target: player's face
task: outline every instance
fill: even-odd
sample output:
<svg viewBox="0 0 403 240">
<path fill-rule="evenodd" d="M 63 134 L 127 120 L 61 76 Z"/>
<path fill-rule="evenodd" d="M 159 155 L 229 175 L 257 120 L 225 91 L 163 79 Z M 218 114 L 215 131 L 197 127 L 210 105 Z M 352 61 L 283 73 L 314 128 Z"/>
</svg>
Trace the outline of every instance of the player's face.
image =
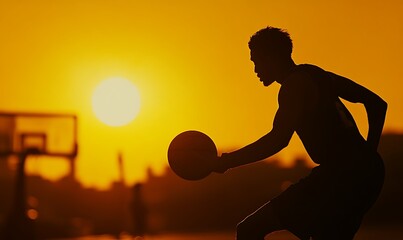
<svg viewBox="0 0 403 240">
<path fill-rule="evenodd" d="M 264 86 L 268 86 L 278 79 L 278 68 L 276 67 L 276 63 L 273 59 L 266 55 L 261 55 L 255 54 L 252 50 L 251 52 L 251 60 L 254 64 L 254 70 L 257 75 L 257 76 L 263 84 Z"/>
</svg>

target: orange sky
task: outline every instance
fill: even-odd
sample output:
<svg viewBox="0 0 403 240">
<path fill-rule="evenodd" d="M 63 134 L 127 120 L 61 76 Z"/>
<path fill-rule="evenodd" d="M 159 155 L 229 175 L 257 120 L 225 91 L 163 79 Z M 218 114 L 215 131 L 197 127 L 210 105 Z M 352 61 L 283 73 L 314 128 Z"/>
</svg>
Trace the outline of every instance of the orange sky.
<svg viewBox="0 0 403 240">
<path fill-rule="evenodd" d="M 402 0 L 376 1 L 352 1 L 346 0 L 330 2 L 316 0 L 300 1 L 186 1 L 182 0 L 162 1 L 49 0 L 27 1 L 2 0 L 0 4 L 0 88 L 1 94 L 0 111 L 45 111 L 76 113 L 79 118 L 79 133 L 80 149 L 77 165 L 77 177 L 87 186 L 105 187 L 118 178 L 116 155 L 119 150 L 123 152 L 126 178 L 129 183 L 144 178 L 147 166 L 159 171 L 166 165 L 166 150 L 172 138 L 184 130 L 197 129 L 210 135 L 221 150 L 241 146 L 257 139 L 269 131 L 277 105 L 278 84 L 265 89 L 254 75 L 247 45 L 250 35 L 264 26 L 271 25 L 287 29 L 294 40 L 294 58 L 297 63 L 312 63 L 350 78 L 381 95 L 389 104 L 385 130 L 403 132 L 403 106 L 401 57 L 403 53 L 403 4 Z M 141 97 L 141 109 L 137 118 L 126 127 L 110 127 L 97 120 L 91 108 L 91 94 L 99 82 L 110 77 L 123 77 L 133 82 L 139 90 Z M 51 179 L 60 178 L 65 172 L 66 163 L 62 161 L 38 160 L 28 162 L 28 171 L 37 172 Z M 278 155 L 288 162 L 294 159 L 293 155 L 304 153 L 298 139 L 294 137 L 289 147 Z M 354 106 L 353 111 L 362 131 L 366 131 L 365 113 L 362 106 Z"/>
</svg>

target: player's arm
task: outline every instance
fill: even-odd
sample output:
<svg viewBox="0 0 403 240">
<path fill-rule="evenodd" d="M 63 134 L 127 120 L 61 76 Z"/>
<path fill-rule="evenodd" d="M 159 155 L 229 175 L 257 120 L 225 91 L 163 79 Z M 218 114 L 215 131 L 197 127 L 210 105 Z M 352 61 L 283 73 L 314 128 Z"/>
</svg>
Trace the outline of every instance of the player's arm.
<svg viewBox="0 0 403 240">
<path fill-rule="evenodd" d="M 310 98 L 309 94 L 307 90 L 310 86 L 301 86 L 302 81 L 290 84 L 287 86 L 283 86 L 279 94 L 279 108 L 276 113 L 273 124 L 272 130 L 266 135 L 254 142 L 240 149 L 230 153 L 224 154 L 218 159 L 215 171 L 220 172 L 224 172 L 228 169 L 255 162 L 266 158 L 275 154 L 287 146 L 302 116 L 305 107 Z M 289 79 L 289 81 L 294 80 L 299 80 L 297 79 Z"/>
<path fill-rule="evenodd" d="M 255 162 L 266 158 L 278 152 L 282 149 L 287 146 L 292 135 L 294 130 L 290 128 L 281 128 L 273 126 L 273 129 L 267 134 L 261 138 L 254 142 L 240 149 L 230 153 L 224 153 L 218 160 L 218 165 L 216 170 L 219 172 L 224 172 L 228 169 Z M 276 118 L 280 118 L 281 112 L 280 109 L 276 114 Z"/>
<path fill-rule="evenodd" d="M 377 150 L 382 132 L 384 124 L 386 113 L 387 108 L 387 104 L 384 100 L 374 93 L 366 88 L 358 84 L 347 78 L 328 72 L 332 75 L 333 84 L 339 96 L 344 99 L 351 102 L 356 103 L 360 103 L 364 104 L 367 114 L 369 128 L 368 131 L 367 141 L 370 146 L 375 150 Z"/>
</svg>

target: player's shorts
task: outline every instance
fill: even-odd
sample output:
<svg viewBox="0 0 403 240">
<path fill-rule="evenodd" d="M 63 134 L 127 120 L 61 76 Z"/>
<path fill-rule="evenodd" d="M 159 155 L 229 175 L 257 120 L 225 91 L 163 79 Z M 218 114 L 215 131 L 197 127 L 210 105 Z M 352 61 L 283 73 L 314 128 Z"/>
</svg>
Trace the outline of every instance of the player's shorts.
<svg viewBox="0 0 403 240">
<path fill-rule="evenodd" d="M 308 239 L 311 237 L 314 239 L 352 239 L 360 226 L 363 217 L 378 197 L 382 187 L 384 179 L 384 166 L 381 157 L 376 153 L 371 153 L 365 152 L 354 156 L 359 158 L 347 164 L 340 166 L 321 165 L 314 168 L 309 175 L 297 183 L 292 185 L 269 203 L 273 208 L 279 220 L 284 228 L 302 239 Z"/>
</svg>

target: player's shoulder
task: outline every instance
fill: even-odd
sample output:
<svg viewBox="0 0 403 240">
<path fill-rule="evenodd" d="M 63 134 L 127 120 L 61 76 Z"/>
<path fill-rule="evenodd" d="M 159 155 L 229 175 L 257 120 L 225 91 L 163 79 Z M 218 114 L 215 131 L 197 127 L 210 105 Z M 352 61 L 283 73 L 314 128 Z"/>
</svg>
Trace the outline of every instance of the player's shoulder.
<svg viewBox="0 0 403 240">
<path fill-rule="evenodd" d="M 314 65 L 308 64 L 301 64 L 295 66 L 286 77 L 282 85 L 282 89 L 286 91 L 299 91 L 312 88 L 314 81 L 317 77 L 320 73 L 321 74 L 325 73 L 325 71 L 319 67 Z"/>
<path fill-rule="evenodd" d="M 310 64 L 298 64 L 300 65 L 296 65 L 290 72 L 287 77 L 288 78 L 292 78 L 290 79 L 296 78 L 304 80 L 308 80 L 310 79 L 319 77 L 323 75 L 326 75 L 327 73 L 325 70 L 317 66 Z"/>
<path fill-rule="evenodd" d="M 308 96 L 306 95 L 315 94 L 316 96 L 317 87 L 315 81 L 315 79 L 319 72 L 325 71 L 316 66 L 308 64 L 302 64 L 294 67 L 287 76 L 284 81 L 280 89 L 279 96 L 280 99 L 288 99 L 290 95 L 294 96 L 298 96 L 301 98 Z"/>
</svg>

